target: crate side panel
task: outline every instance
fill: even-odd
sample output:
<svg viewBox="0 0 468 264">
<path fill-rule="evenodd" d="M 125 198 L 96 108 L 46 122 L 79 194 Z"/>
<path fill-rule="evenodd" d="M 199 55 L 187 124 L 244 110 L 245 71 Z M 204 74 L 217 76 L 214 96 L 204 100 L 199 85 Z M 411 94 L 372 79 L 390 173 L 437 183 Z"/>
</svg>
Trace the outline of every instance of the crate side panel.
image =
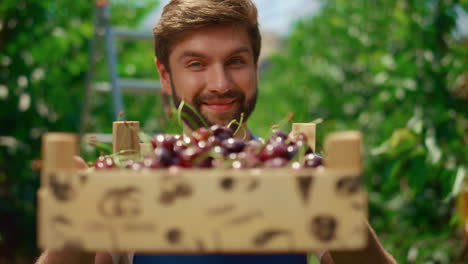
<svg viewBox="0 0 468 264">
<path fill-rule="evenodd" d="M 366 234 L 364 227 L 366 214 L 365 191 L 355 186 L 356 174 L 318 172 L 311 170 L 298 171 L 292 170 L 266 170 L 232 171 L 206 170 L 180 171 L 175 173 L 150 171 L 132 172 L 116 170 L 96 173 L 60 173 L 52 177 L 56 177 L 55 184 L 46 185 L 48 197 L 41 197 L 43 206 L 51 209 L 45 220 L 48 224 L 47 247 L 59 247 L 72 246 L 95 250 L 171 252 L 239 252 L 306 251 L 326 248 L 331 249 L 358 248 L 364 246 Z"/>
</svg>

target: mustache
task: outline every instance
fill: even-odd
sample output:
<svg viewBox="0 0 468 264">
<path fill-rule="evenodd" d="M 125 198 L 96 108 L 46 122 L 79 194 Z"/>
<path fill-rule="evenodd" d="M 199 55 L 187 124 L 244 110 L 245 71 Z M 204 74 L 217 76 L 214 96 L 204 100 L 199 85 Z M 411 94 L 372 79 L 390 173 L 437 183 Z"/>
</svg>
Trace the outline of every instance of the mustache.
<svg viewBox="0 0 468 264">
<path fill-rule="evenodd" d="M 199 106 L 205 101 L 220 99 L 237 99 L 241 101 L 242 103 L 245 98 L 245 94 L 239 91 L 231 90 L 227 92 L 222 94 L 208 93 L 210 94 L 201 94 L 194 97 L 193 101 L 195 105 Z"/>
</svg>

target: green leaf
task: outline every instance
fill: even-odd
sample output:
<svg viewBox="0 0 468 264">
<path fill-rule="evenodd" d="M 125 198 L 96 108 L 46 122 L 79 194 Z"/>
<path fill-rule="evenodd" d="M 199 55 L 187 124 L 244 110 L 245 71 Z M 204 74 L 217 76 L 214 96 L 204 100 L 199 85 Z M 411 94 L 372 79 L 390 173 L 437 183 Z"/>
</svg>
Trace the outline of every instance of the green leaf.
<svg viewBox="0 0 468 264">
<path fill-rule="evenodd" d="M 446 200 L 452 199 L 458 195 L 461 191 L 464 186 L 466 177 L 467 177 L 466 168 L 463 166 L 462 166 L 457 169 L 455 180 L 450 193 L 445 199 Z"/>
</svg>

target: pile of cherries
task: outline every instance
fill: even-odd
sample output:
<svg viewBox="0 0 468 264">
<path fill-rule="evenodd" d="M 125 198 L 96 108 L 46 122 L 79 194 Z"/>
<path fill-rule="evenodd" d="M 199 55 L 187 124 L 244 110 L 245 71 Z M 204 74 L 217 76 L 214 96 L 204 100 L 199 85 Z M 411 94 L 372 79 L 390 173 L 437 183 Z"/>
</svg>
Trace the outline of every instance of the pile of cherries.
<svg viewBox="0 0 468 264">
<path fill-rule="evenodd" d="M 151 142 L 153 149 L 151 155 L 135 159 L 113 155 L 101 156 L 97 159 L 94 165 L 96 169 L 106 169 L 120 167 L 137 170 L 142 169 L 157 169 L 174 167 L 185 168 L 230 168 L 235 169 L 258 168 L 272 168 L 291 167 L 295 169 L 306 168 L 316 168 L 323 165 L 323 160 L 321 156 L 313 152 L 307 144 L 307 137 L 302 133 L 294 133 L 286 134 L 278 130 L 273 130 L 268 140 L 264 142 L 256 139 L 246 140 L 235 138 L 233 130 L 226 126 L 214 125 L 209 128 L 202 127 L 192 132 L 191 136 L 184 136 L 173 134 L 160 134 L 153 136 Z"/>
</svg>

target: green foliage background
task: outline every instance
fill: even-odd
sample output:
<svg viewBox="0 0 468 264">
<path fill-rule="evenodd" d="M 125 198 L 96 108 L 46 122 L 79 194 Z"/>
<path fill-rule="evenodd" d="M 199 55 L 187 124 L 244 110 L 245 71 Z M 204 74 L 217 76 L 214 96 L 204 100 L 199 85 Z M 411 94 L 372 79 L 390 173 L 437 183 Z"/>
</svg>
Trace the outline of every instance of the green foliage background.
<svg viewBox="0 0 468 264">
<path fill-rule="evenodd" d="M 39 173 L 32 170 L 31 164 L 34 159 L 40 158 L 40 138 L 46 131 L 60 131 L 77 132 L 79 127 L 81 105 L 84 99 L 84 82 L 89 63 L 89 42 L 94 32 L 94 1 L 38 0 L 1 0 L 0 5 L 0 177 L 0 263 L 31 263 L 31 258 L 39 254 L 36 245 L 36 193 L 39 183 Z M 118 41 L 119 76 L 143 77 L 157 79 L 157 74 L 154 69 L 152 42 L 135 43 Z M 136 27 L 144 16 L 157 5 L 157 1 L 111 1 L 111 23 L 116 26 L 130 28 Z M 124 100 L 128 104 L 127 117 L 134 120 L 141 120 L 147 125 L 146 130 L 159 129 L 158 117 L 162 116 L 156 95 L 139 98 L 132 96 L 125 96 Z M 112 108 L 109 94 L 93 93 L 90 103 L 93 107 L 88 131 L 101 132 L 111 132 Z M 109 80 L 106 64 L 105 50 L 101 42 L 99 54 L 96 80 Z"/>
<path fill-rule="evenodd" d="M 272 64 L 260 83 L 259 104 L 249 124 L 258 134 L 264 134 L 268 128 L 265 124 L 275 123 L 289 111 L 295 112 L 294 122 L 308 122 L 321 117 L 325 121 L 318 127 L 318 143 L 323 142 L 326 133 L 339 130 L 356 129 L 363 132 L 365 143 L 365 178 L 369 193 L 370 222 L 379 235 L 386 249 L 390 251 L 400 263 L 453 263 L 462 243 L 453 216 L 454 204 L 452 198 L 461 180 L 466 174 L 468 159 L 468 109 L 467 87 L 461 87 L 468 68 L 468 46 L 454 33 L 457 16 L 456 9 L 467 8 L 468 1 L 416 1 L 394 0 L 377 1 L 357 0 L 330 0 L 323 3 L 321 11 L 313 17 L 299 22 L 290 36 L 284 50 L 272 58 Z"/>
<path fill-rule="evenodd" d="M 321 117 L 324 121 L 318 128 L 318 147 L 328 132 L 356 128 L 363 132 L 365 141 L 365 178 L 369 193 L 370 221 L 387 249 L 402 263 L 452 263 L 460 249 L 461 239 L 453 212 L 453 196 L 465 174 L 468 161 L 468 104 L 467 77 L 468 47 L 454 32 L 458 9 L 468 10 L 467 0 L 431 0 L 425 1 L 403 0 L 330 0 L 323 1 L 321 10 L 311 18 L 298 21 L 281 52 L 271 58 L 271 64 L 261 78 L 259 102 L 249 124 L 257 135 L 266 135 L 271 123 L 277 123 L 291 111 L 295 113 L 294 122 L 307 122 Z M 43 0 L 3 0 L 0 4 L 0 126 L 0 263 L 25 263 L 38 254 L 35 243 L 36 192 L 39 182 L 39 174 L 31 169 L 31 161 L 40 157 L 40 136 L 47 131 L 78 131 L 85 75 L 88 67 L 88 44 L 93 32 L 93 5 L 87 1 Z M 156 78 L 151 43 L 118 42 L 120 76 Z M 161 107 L 157 96 L 126 96 L 127 120 L 141 120 L 144 131 L 149 133 L 160 130 Z M 156 3 L 144 1 L 113 1 L 112 6 L 112 24 L 134 28 Z M 109 95 L 95 93 L 91 99 L 92 117 L 88 131 L 110 132 L 112 113 Z M 108 80 L 104 52 L 101 48 L 97 80 Z"/>
</svg>

